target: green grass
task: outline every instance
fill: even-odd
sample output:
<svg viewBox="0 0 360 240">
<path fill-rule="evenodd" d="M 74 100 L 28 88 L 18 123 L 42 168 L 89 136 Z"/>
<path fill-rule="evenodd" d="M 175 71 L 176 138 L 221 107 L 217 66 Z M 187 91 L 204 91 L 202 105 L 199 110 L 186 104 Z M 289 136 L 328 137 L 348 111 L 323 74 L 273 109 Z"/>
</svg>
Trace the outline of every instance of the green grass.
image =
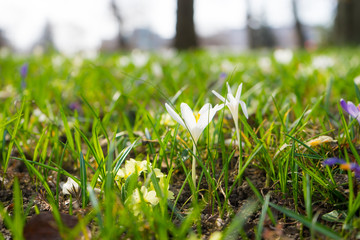
<svg viewBox="0 0 360 240">
<path fill-rule="evenodd" d="M 88 224 L 94 239 L 178 239 L 208 237 L 211 233 L 220 232 L 223 239 L 252 238 L 261 239 L 265 232 L 280 224 L 301 226 L 300 237 L 338 239 L 356 237 L 360 219 L 359 215 L 360 201 L 358 190 L 359 183 L 353 172 L 321 165 L 324 159 L 335 156 L 350 162 L 360 163 L 360 158 L 357 149 L 359 145 L 359 124 L 340 108 L 339 102 L 341 98 L 358 104 L 360 92 L 353 79 L 360 75 L 360 49 L 326 49 L 313 52 L 297 51 L 288 64 L 277 63 L 272 51 L 236 54 L 205 51 L 189 52 L 135 52 L 98 56 L 94 59 L 88 59 L 83 56 L 68 57 L 55 53 L 38 56 L 7 55 L 0 59 L 0 137 L 2 189 L 13 189 L 13 200 L 0 205 L 1 216 L 14 239 L 22 239 L 22 230 L 28 216 L 33 216 L 42 205 L 33 199 L 40 196 L 43 202 L 51 206 L 55 219 L 61 211 L 81 215 L 80 225 L 66 236 L 75 236 Z M 171 104 L 178 112 L 183 101 L 196 110 L 209 101 L 213 105 L 220 103 L 210 90 L 226 95 L 226 80 L 234 89 L 243 82 L 242 99 L 246 103 L 250 118 L 246 119 L 239 108 L 242 146 L 240 152 L 233 120 L 227 107 L 219 111 L 200 137 L 196 146 L 197 154 L 193 154 L 192 139 L 187 130 L 168 117 L 163 103 Z M 129 158 L 147 162 L 147 169 L 120 179 L 117 174 L 124 169 Z M 65 204 L 70 197 L 62 194 L 61 182 L 65 182 L 68 176 L 80 185 L 80 194 L 71 198 L 70 206 Z M 312 62 L 318 55 L 333 58 L 334 65 L 322 68 L 313 66 Z M 36 186 L 30 201 L 23 196 L 24 187 L 21 178 L 25 173 L 28 185 Z M 323 135 L 332 137 L 336 142 L 307 146 L 308 141 Z M 194 187 L 191 178 L 191 163 L 193 156 L 197 162 L 197 183 Z M 21 79 L 19 69 L 23 63 L 29 63 L 29 72 L 25 79 Z M 151 204 L 151 194 L 157 195 L 158 203 Z M 166 176 L 158 177 L 154 169 L 160 169 Z M 171 199 L 167 199 L 172 191 L 176 195 Z M 12 183 L 15 175 L 21 181 Z M 16 168 L 20 164 L 23 168 L 22 173 Z M 285 226 L 281 234 L 288 234 Z M 239 153 L 242 161 L 239 166 Z"/>
</svg>

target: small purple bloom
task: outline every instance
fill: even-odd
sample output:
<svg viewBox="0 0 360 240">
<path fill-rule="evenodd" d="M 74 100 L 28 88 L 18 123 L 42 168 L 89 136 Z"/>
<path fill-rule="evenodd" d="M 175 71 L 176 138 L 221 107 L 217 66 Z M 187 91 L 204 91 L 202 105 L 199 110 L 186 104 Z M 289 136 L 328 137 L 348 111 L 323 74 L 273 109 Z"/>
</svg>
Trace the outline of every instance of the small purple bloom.
<svg viewBox="0 0 360 240">
<path fill-rule="evenodd" d="M 357 108 L 355 105 L 355 104 L 350 101 L 347 102 L 343 99 L 341 99 L 340 102 L 341 107 L 350 115 L 358 121 L 360 125 L 360 104 Z"/>
<path fill-rule="evenodd" d="M 78 111 L 82 110 L 81 109 L 81 106 L 79 102 L 74 102 L 70 103 L 68 107 L 73 111 L 77 110 Z"/>
<path fill-rule="evenodd" d="M 27 63 L 25 63 L 21 66 L 20 71 L 20 72 L 22 79 L 25 79 L 27 75 L 28 71 L 28 68 L 29 64 Z"/>
<path fill-rule="evenodd" d="M 356 163 L 348 163 L 344 160 L 340 159 L 336 157 L 332 158 L 329 158 L 324 161 L 323 164 L 328 166 L 332 166 L 336 164 L 338 164 L 341 169 L 346 170 L 350 170 L 354 172 L 356 178 L 360 179 L 360 166 Z"/>
<path fill-rule="evenodd" d="M 343 164 L 347 162 L 343 160 L 335 157 L 334 158 L 330 158 L 326 159 L 323 163 L 325 165 L 332 166 L 336 164 Z"/>
<path fill-rule="evenodd" d="M 223 72 L 221 72 L 219 76 L 220 81 L 221 80 L 225 80 L 227 77 L 228 76 L 227 73 Z"/>
<path fill-rule="evenodd" d="M 356 163 L 352 163 L 350 164 L 350 168 L 353 172 L 354 170 L 355 176 L 355 177 L 360 179 L 360 166 Z"/>
</svg>

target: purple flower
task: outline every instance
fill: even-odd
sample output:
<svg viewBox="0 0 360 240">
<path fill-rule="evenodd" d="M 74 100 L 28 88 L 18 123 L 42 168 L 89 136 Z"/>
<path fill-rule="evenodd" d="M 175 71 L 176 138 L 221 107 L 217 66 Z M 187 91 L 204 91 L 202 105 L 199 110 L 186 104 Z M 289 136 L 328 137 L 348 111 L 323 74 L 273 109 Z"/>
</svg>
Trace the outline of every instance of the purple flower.
<svg viewBox="0 0 360 240">
<path fill-rule="evenodd" d="M 227 73 L 223 72 L 221 72 L 219 76 L 220 81 L 221 80 L 225 80 L 227 77 L 228 76 Z"/>
<path fill-rule="evenodd" d="M 28 71 L 28 68 L 29 64 L 27 63 L 25 63 L 21 66 L 20 71 L 20 72 L 22 79 L 25 79 L 27 75 Z"/>
<path fill-rule="evenodd" d="M 360 179 L 360 166 L 356 163 L 352 163 L 350 164 L 350 168 L 353 172 L 354 170 L 355 176 L 355 177 Z"/>
<path fill-rule="evenodd" d="M 81 104 L 78 102 L 71 102 L 68 107 L 73 111 L 77 110 L 78 111 L 82 110 L 81 109 Z"/>
<path fill-rule="evenodd" d="M 347 162 L 343 160 L 335 157 L 334 158 L 330 158 L 326 159 L 323 163 L 325 165 L 332 166 L 336 164 L 343 164 Z"/>
<path fill-rule="evenodd" d="M 329 158 L 324 161 L 323 164 L 328 166 L 332 166 L 336 164 L 339 164 L 339 167 L 344 170 L 350 170 L 354 172 L 356 178 L 360 179 L 360 166 L 356 163 L 348 163 L 344 160 L 335 157 L 333 158 Z"/>
<path fill-rule="evenodd" d="M 355 104 L 350 101 L 347 102 L 343 99 L 341 99 L 340 102 L 341 107 L 350 115 L 358 121 L 360 125 L 360 105 L 356 106 L 355 105 Z"/>
</svg>

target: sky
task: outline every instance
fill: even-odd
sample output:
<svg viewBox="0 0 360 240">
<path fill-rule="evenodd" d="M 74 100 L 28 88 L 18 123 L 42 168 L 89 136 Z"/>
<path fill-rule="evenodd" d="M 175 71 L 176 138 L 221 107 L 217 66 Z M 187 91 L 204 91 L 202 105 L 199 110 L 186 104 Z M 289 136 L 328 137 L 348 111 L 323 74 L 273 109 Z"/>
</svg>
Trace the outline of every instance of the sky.
<svg viewBox="0 0 360 240">
<path fill-rule="evenodd" d="M 5 33 L 10 42 L 17 48 L 24 51 L 29 49 L 40 37 L 47 22 L 53 26 L 53 35 L 55 43 L 58 49 L 69 52 L 88 49 L 95 49 L 99 47 L 103 39 L 112 39 L 117 35 L 118 27 L 110 7 L 110 0 L 0 0 L 0 27 Z M 176 13 L 176 0 L 117 0 L 118 5 L 124 22 L 124 30 L 128 33 L 137 28 L 147 28 L 166 38 L 171 38 L 175 35 Z M 197 33 L 202 36 L 207 36 L 226 29 L 236 29 L 245 27 L 246 17 L 246 0 L 195 0 L 195 23 Z M 291 7 L 291 0 L 249 0 L 252 12 L 255 16 L 264 20 L 272 27 L 292 26 L 294 22 Z M 299 15 L 304 24 L 330 26 L 333 20 L 336 0 L 299 0 Z"/>
</svg>

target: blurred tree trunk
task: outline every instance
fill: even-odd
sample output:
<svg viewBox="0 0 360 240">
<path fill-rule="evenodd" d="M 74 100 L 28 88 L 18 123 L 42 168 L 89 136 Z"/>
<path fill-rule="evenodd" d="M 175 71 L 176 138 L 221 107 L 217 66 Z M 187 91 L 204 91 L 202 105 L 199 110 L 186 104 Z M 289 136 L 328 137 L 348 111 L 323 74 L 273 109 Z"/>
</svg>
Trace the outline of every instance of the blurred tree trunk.
<svg viewBox="0 0 360 240">
<path fill-rule="evenodd" d="M 360 0 L 338 0 L 337 13 L 335 20 L 334 29 L 334 39 L 336 43 L 341 44 L 360 44 Z"/>
<path fill-rule="evenodd" d="M 275 46 L 275 39 L 271 28 L 267 25 L 265 15 L 266 15 L 266 11 L 264 7 L 264 5 L 262 5 L 262 13 L 260 19 L 254 18 L 254 17 L 251 10 L 250 0 L 246 0 L 245 2 L 246 6 L 246 20 L 247 18 L 246 26 L 247 38 L 248 42 L 248 46 L 250 49 L 254 49 L 264 47 L 271 48 Z"/>
<path fill-rule="evenodd" d="M 197 36 L 196 38 L 194 19 L 194 0 L 177 0 L 177 14 L 176 33 L 174 46 L 179 50 L 184 50 L 198 47 Z"/>
<path fill-rule="evenodd" d="M 53 37 L 53 25 L 49 24 L 51 23 L 47 21 L 43 29 L 43 31 L 41 35 L 39 40 L 34 44 L 34 47 L 38 46 L 42 47 L 45 52 L 50 52 L 56 50 Z"/>
<path fill-rule="evenodd" d="M 246 6 L 246 30 L 247 34 L 248 46 L 251 50 L 252 49 L 256 48 L 255 37 L 255 32 L 252 26 L 253 25 L 252 22 L 253 21 L 251 11 L 250 0 L 246 0 L 245 2 Z"/>
<path fill-rule="evenodd" d="M 4 33 L 2 29 L 0 29 L 0 48 L 7 46 L 7 42 L 5 38 Z"/>
<path fill-rule="evenodd" d="M 116 2 L 116 0 L 111 0 L 111 8 L 114 15 L 117 21 L 118 25 L 118 29 L 117 44 L 120 49 L 125 49 L 127 48 L 127 44 L 125 39 L 123 35 L 123 19 L 122 19 L 118 5 Z"/>
<path fill-rule="evenodd" d="M 305 46 L 305 40 L 306 42 L 303 26 L 300 21 L 298 15 L 298 7 L 297 2 L 298 4 L 298 0 L 292 0 L 292 6 L 293 14 L 295 21 L 295 29 L 297 37 L 297 41 L 298 45 L 300 48 L 304 48 Z"/>
</svg>

